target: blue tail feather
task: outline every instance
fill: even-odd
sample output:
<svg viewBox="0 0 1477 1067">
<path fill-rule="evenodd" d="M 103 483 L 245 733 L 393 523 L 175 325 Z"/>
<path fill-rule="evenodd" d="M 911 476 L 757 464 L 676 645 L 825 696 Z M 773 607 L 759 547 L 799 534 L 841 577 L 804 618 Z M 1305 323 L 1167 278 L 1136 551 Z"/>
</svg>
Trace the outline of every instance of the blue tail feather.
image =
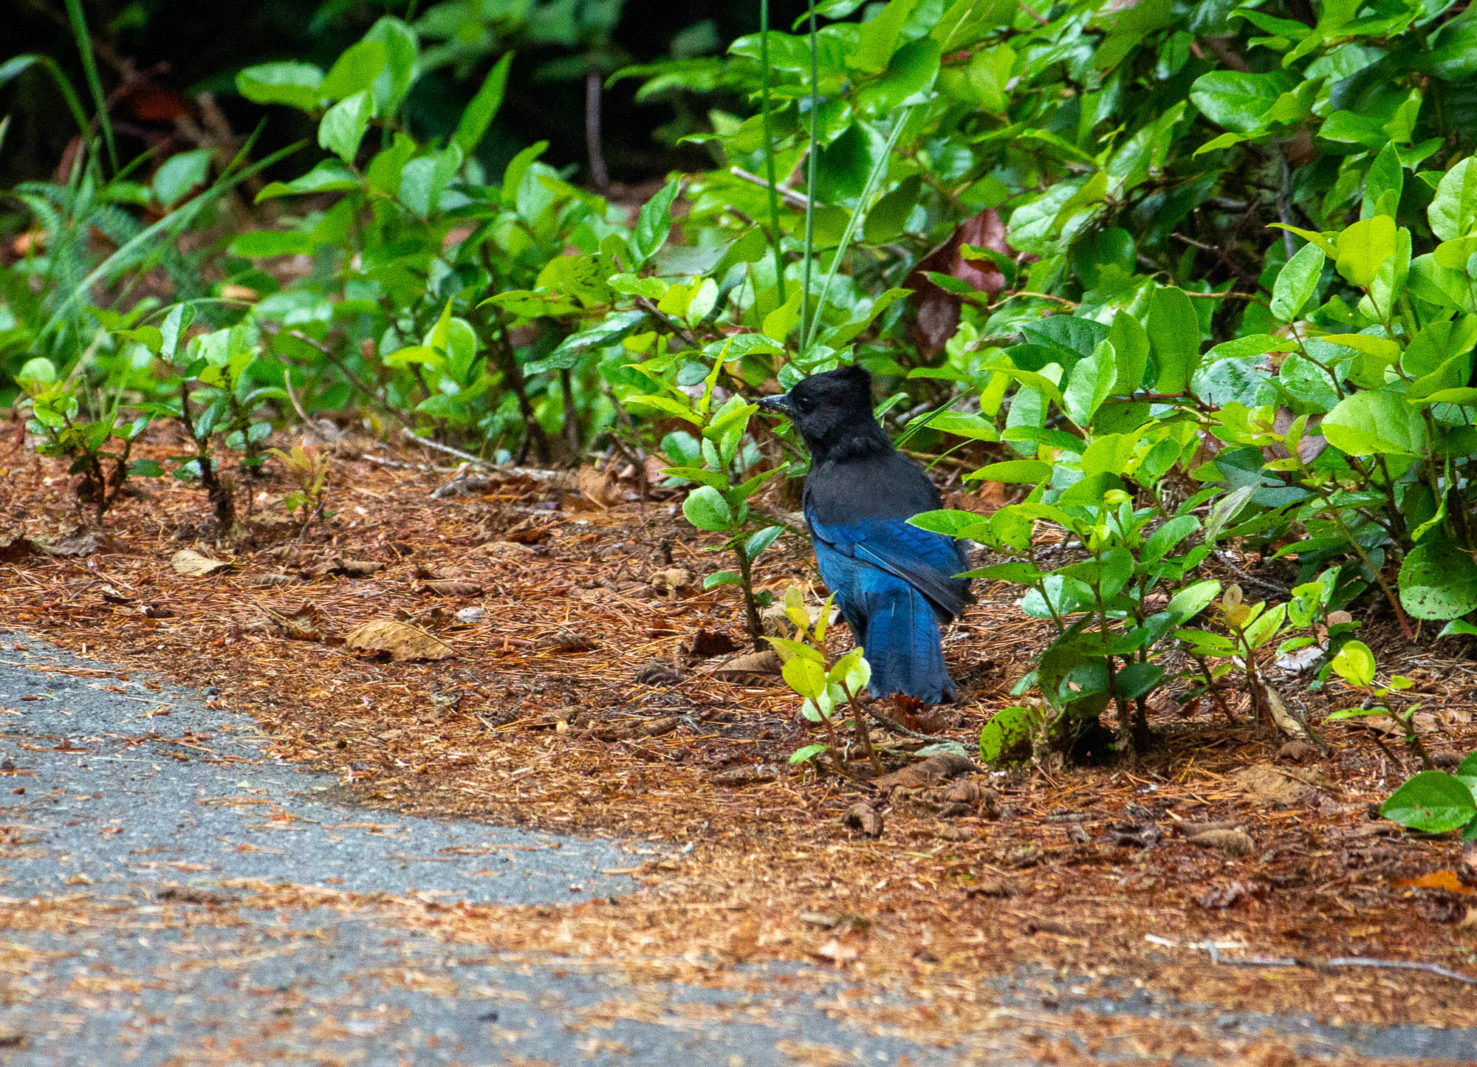
<svg viewBox="0 0 1477 1067">
<path fill-rule="evenodd" d="M 938 624 L 933 607 L 923 595 L 899 581 L 884 595 L 868 614 L 863 633 L 858 634 L 872 672 L 870 688 L 874 695 L 883 697 L 899 692 L 913 695 L 926 702 L 935 703 L 952 697 L 954 685 L 943 659 Z"/>
</svg>

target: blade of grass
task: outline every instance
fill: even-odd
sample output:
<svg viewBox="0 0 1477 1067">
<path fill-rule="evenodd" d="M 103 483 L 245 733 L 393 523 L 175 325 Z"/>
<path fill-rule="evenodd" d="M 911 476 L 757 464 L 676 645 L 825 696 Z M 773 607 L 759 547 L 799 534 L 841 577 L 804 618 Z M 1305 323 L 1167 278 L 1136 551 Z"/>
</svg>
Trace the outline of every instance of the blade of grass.
<svg viewBox="0 0 1477 1067">
<path fill-rule="evenodd" d="M 826 272 L 817 301 L 816 313 L 807 330 L 802 333 L 802 352 L 808 352 L 814 342 L 821 316 L 820 311 L 839 266 L 847 251 L 857 229 L 867 215 L 873 198 L 889 165 L 892 152 L 911 113 L 911 107 L 905 107 L 899 113 L 889 133 L 883 150 L 872 166 L 855 208 L 849 218 L 838 246 Z"/>
<path fill-rule="evenodd" d="M 111 275 L 114 271 L 133 266 L 132 259 L 139 249 L 161 240 L 162 235 L 170 235 L 184 231 L 200 212 L 236 185 L 303 147 L 308 142 L 299 141 L 282 149 L 247 167 L 235 169 L 246 157 L 261 131 L 259 127 L 212 187 L 185 203 L 137 234 L 118 248 L 83 279 L 54 312 L 37 337 L 46 338 L 95 284 Z"/>
<path fill-rule="evenodd" d="M 22 54 L 0 64 L 0 87 L 32 66 L 39 66 L 51 76 L 79 129 L 84 138 L 90 133 L 90 124 L 85 111 L 70 81 L 57 63 L 51 57 L 35 54 Z"/>
<path fill-rule="evenodd" d="M 66 0 L 66 7 L 74 38 L 78 48 L 87 84 L 97 111 L 97 121 L 107 147 L 110 168 L 115 172 L 118 168 L 118 158 L 114 134 L 107 108 L 107 101 L 103 91 L 81 0 Z"/>
<path fill-rule="evenodd" d="M 819 93 L 817 28 L 814 0 L 808 0 L 809 41 L 811 68 L 810 123 L 807 152 L 807 176 L 806 189 L 807 199 L 805 219 L 803 288 L 801 304 L 800 335 L 804 351 L 803 339 L 807 336 L 810 313 L 810 289 L 813 265 L 815 182 L 817 160 Z"/>
<path fill-rule="evenodd" d="M 787 292 L 782 255 L 782 235 L 780 230 L 771 115 L 771 73 L 769 53 L 769 41 L 770 23 L 769 0 L 761 0 L 760 10 L 761 34 L 760 58 L 762 71 L 761 104 L 764 139 L 766 174 L 768 181 L 768 204 L 770 219 L 771 241 L 780 305 L 787 303 Z"/>
</svg>

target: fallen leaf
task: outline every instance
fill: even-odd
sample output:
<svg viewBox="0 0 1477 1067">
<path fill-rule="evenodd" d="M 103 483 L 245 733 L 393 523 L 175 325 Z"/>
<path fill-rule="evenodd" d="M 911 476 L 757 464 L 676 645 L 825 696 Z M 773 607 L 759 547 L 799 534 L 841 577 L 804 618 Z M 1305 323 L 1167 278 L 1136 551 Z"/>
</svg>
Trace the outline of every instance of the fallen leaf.
<svg viewBox="0 0 1477 1067">
<path fill-rule="evenodd" d="M 1477 887 L 1463 883 L 1459 871 L 1443 869 L 1429 872 L 1416 878 L 1395 880 L 1392 884 L 1401 888 L 1421 888 L 1468 895 L 1477 894 Z"/>
<path fill-rule="evenodd" d="M 771 675 L 781 673 L 782 663 L 779 656 L 772 648 L 761 651 L 748 653 L 733 658 L 716 669 L 715 674 L 720 677 L 731 678 L 747 675 Z"/>
<path fill-rule="evenodd" d="M 171 567 L 179 574 L 190 577 L 207 575 L 230 566 L 229 562 L 208 557 L 192 549 L 181 549 L 173 554 L 170 559 Z"/>
<path fill-rule="evenodd" d="M 1187 842 L 1200 846 L 1216 849 L 1228 855 L 1239 857 L 1249 855 L 1253 852 L 1255 847 L 1253 839 L 1243 830 L 1235 828 L 1207 830 L 1189 837 Z"/>
<path fill-rule="evenodd" d="M 884 827 L 883 815 L 865 801 L 858 801 L 850 806 L 842 816 L 842 823 L 845 828 L 858 832 L 869 838 L 881 837 Z"/>
<path fill-rule="evenodd" d="M 693 584 L 694 577 L 691 571 L 682 567 L 669 567 L 654 572 L 648 579 L 653 592 L 660 596 L 669 597 L 676 597 L 682 589 L 689 587 Z"/>
<path fill-rule="evenodd" d="M 43 551 L 52 556 L 72 558 L 89 556 L 94 554 L 118 552 L 122 547 L 121 542 L 110 534 L 101 531 L 85 530 L 59 539 L 38 541 L 34 543 Z"/>
<path fill-rule="evenodd" d="M 914 789 L 938 783 L 976 770 L 975 764 L 967 757 L 952 753 L 937 755 L 875 779 L 873 784 L 879 789 L 909 788 Z"/>
<path fill-rule="evenodd" d="M 851 945 L 843 943 L 836 938 L 832 938 L 814 951 L 814 955 L 828 960 L 837 965 L 842 965 L 856 960 L 860 954 L 858 949 Z M 841 1062 L 850 1062 L 849 1059 Z"/>
<path fill-rule="evenodd" d="M 940 287 L 928 277 L 929 273 L 948 274 L 994 300 L 1003 290 L 1007 281 L 999 268 L 988 260 L 964 259 L 961 247 L 966 244 L 1010 256 L 1014 254 L 1007 241 L 1005 224 L 995 210 L 988 209 L 960 224 L 949 238 L 918 262 L 903 284 L 914 292 L 913 301 L 917 307 L 917 318 L 912 332 L 914 341 L 926 358 L 936 356 L 958 329 L 963 298 Z"/>
<path fill-rule="evenodd" d="M 450 645 L 419 628 L 394 619 L 380 618 L 368 621 L 351 631 L 345 639 L 345 646 L 352 650 L 388 653 L 392 660 L 398 662 L 413 660 L 442 660 L 455 654 Z"/>
</svg>

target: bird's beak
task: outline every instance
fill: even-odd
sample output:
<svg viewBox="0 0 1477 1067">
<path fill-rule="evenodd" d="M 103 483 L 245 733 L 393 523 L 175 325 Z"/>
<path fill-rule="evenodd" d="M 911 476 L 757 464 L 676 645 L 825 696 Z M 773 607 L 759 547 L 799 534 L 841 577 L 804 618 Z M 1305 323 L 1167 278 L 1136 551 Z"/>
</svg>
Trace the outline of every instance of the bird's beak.
<svg viewBox="0 0 1477 1067">
<path fill-rule="evenodd" d="M 793 418 L 793 409 L 790 394 L 782 394 L 764 397 L 757 401 L 757 406 L 762 410 L 776 412 Z"/>
</svg>

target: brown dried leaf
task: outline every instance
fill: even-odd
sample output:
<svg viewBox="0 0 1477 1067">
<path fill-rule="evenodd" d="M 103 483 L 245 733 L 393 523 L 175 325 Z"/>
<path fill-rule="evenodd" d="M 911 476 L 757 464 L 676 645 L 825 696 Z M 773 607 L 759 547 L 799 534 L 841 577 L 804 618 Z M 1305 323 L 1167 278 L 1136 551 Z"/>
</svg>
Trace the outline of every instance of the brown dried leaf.
<svg viewBox="0 0 1477 1067">
<path fill-rule="evenodd" d="M 730 678 L 747 675 L 771 675 L 780 673 L 782 666 L 780 658 L 772 648 L 762 651 L 752 652 L 733 658 L 718 668 L 714 673 L 719 677 Z"/>
<path fill-rule="evenodd" d="M 211 558 L 191 549 L 181 549 L 173 554 L 170 559 L 171 567 L 179 574 L 190 577 L 203 576 L 231 566 L 230 562 Z"/>
<path fill-rule="evenodd" d="M 654 572 L 648 579 L 653 592 L 660 596 L 676 598 L 681 590 L 691 586 L 694 580 L 692 572 L 682 567 L 669 567 Z"/>
<path fill-rule="evenodd" d="M 1311 799 L 1315 791 L 1313 786 L 1292 774 L 1267 763 L 1256 763 L 1241 769 L 1231 776 L 1232 784 L 1256 802 L 1272 806 L 1283 807 L 1306 802 Z"/>
<path fill-rule="evenodd" d="M 713 784 L 724 787 L 733 788 L 774 781 L 779 778 L 779 772 L 772 765 L 759 765 L 735 767 L 713 774 L 710 779 Z"/>
<path fill-rule="evenodd" d="M 875 779 L 873 784 L 880 789 L 908 788 L 915 789 L 939 783 L 977 769 L 968 757 L 954 753 L 942 753 Z"/>
<path fill-rule="evenodd" d="M 570 630 L 562 630 L 556 633 L 541 638 L 534 644 L 538 649 L 562 653 L 575 653 L 588 651 L 598 647 L 598 642 L 590 636 Z"/>
<path fill-rule="evenodd" d="M 1005 225 L 996 211 L 989 209 L 959 225 L 949 239 L 918 262 L 903 284 L 913 292 L 918 311 L 912 338 L 926 358 L 936 356 L 958 329 L 962 298 L 943 289 L 927 277 L 927 273 L 947 274 L 964 282 L 993 300 L 1005 288 L 1006 278 L 995 265 L 985 260 L 966 260 L 960 253 L 964 244 L 985 248 L 1007 255 L 1014 254 L 1007 241 Z"/>
<path fill-rule="evenodd" d="M 866 801 L 858 801 L 850 806 L 842 815 L 842 823 L 845 828 L 861 833 L 865 836 L 872 838 L 880 837 L 884 828 L 883 816 Z"/>
<path fill-rule="evenodd" d="M 384 568 L 384 563 L 335 556 L 327 561 L 309 568 L 304 572 L 313 577 L 320 577 L 337 574 L 353 577 L 367 577 Z"/>
<path fill-rule="evenodd" d="M 84 557 L 96 554 L 115 553 L 122 550 L 122 543 L 114 536 L 106 532 L 93 530 L 84 530 L 59 539 L 36 541 L 36 546 L 49 555 L 70 558 Z"/>
<path fill-rule="evenodd" d="M 643 720 L 635 719 L 612 723 L 604 723 L 592 725 L 589 730 L 590 735 L 601 741 L 610 741 L 657 737 L 674 731 L 682 722 L 681 716 L 668 716 L 653 720 Z"/>
<path fill-rule="evenodd" d="M 1228 855 L 1237 857 L 1250 855 L 1255 847 L 1253 839 L 1242 829 L 1227 829 L 1207 830 L 1189 837 L 1187 842 L 1203 847 L 1218 849 Z"/>
<path fill-rule="evenodd" d="M 469 579 L 447 578 L 426 581 L 422 583 L 421 589 L 440 596 L 463 597 L 480 595 L 483 590 L 481 583 Z"/>
<path fill-rule="evenodd" d="M 700 629 L 683 645 L 683 651 L 688 655 L 698 658 L 709 658 L 734 652 L 740 646 L 725 632 Z"/>
<path fill-rule="evenodd" d="M 352 650 L 388 653 L 392 660 L 398 662 L 412 660 L 442 660 L 455 654 L 450 645 L 419 628 L 393 619 L 380 618 L 368 621 L 350 632 L 345 639 L 345 646 Z"/>
<path fill-rule="evenodd" d="M 611 466 L 602 472 L 591 466 L 581 466 L 576 477 L 576 487 L 583 498 L 601 508 L 606 509 L 621 502 L 625 496 L 625 492 L 619 484 L 616 471 Z"/>
</svg>

